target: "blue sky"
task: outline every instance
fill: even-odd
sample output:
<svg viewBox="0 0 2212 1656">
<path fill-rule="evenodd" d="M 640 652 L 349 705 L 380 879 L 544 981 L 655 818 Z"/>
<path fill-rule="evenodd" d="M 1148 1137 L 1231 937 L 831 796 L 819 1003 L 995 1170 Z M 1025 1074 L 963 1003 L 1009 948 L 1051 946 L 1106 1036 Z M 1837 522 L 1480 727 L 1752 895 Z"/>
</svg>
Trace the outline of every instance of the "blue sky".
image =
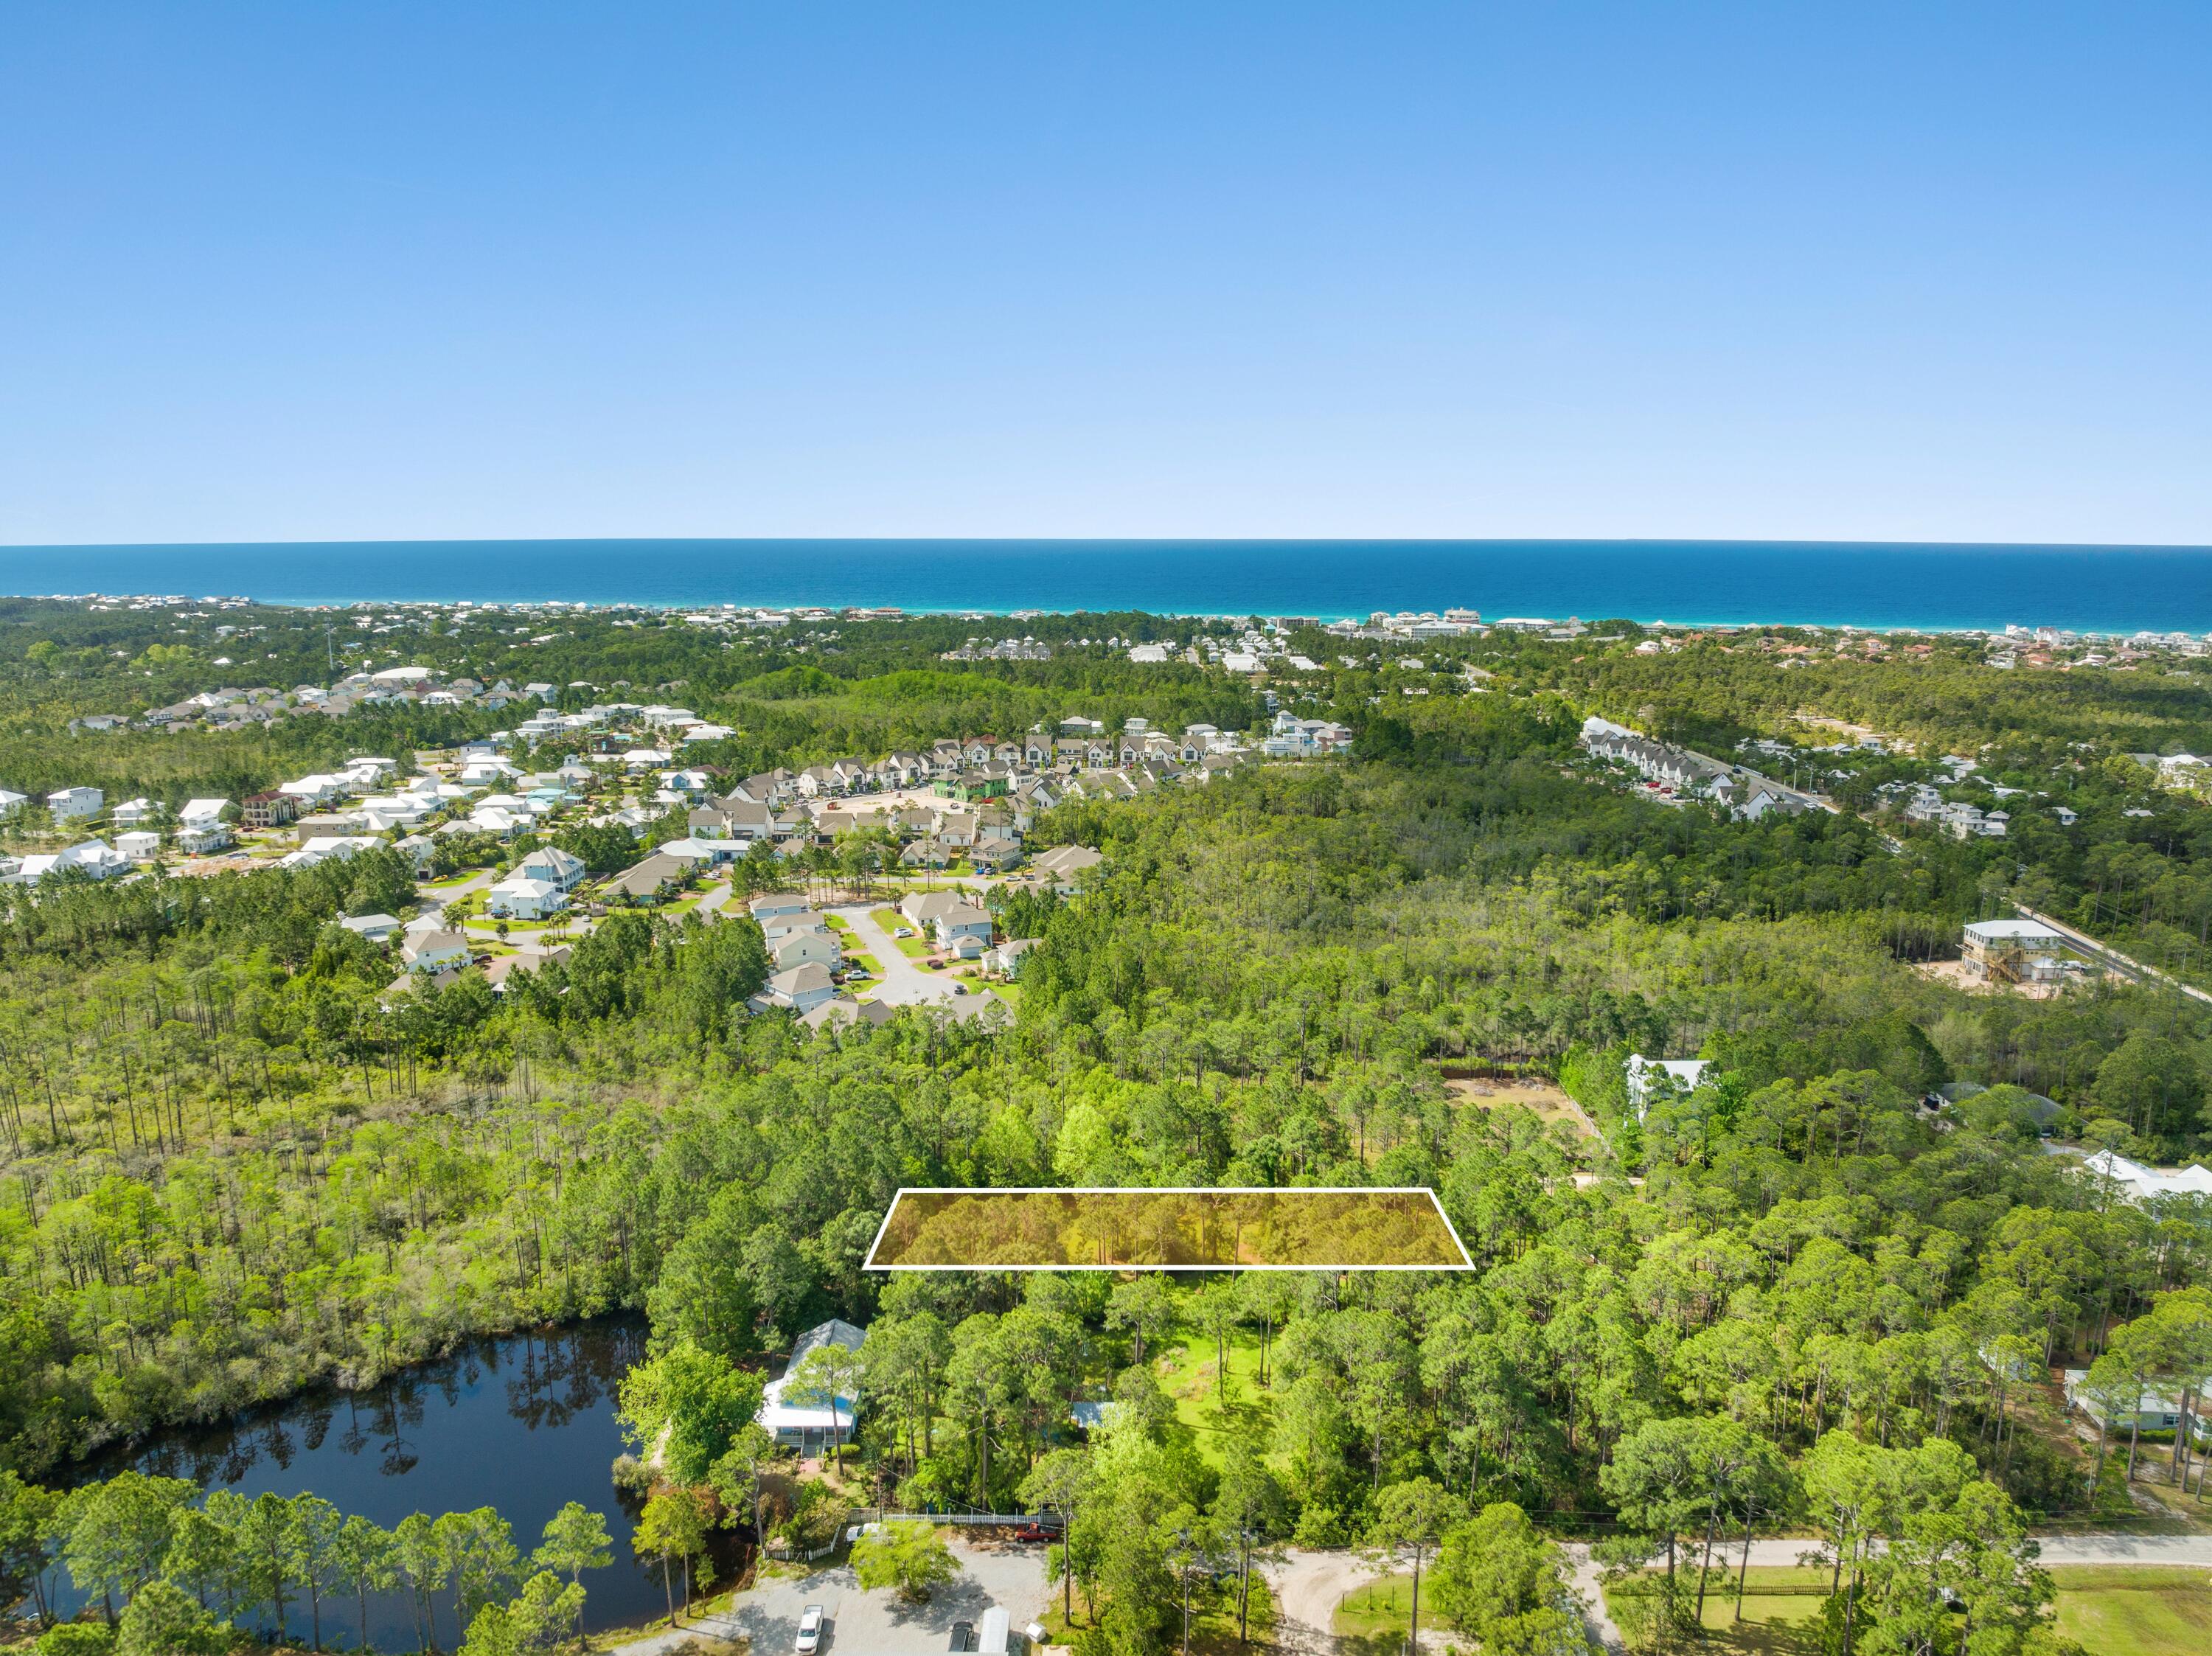
<svg viewBox="0 0 2212 1656">
<path fill-rule="evenodd" d="M 1600 536 L 2212 542 L 2212 7 L 2197 5 L 1352 4 L 137 4 L 15 0 L 0 11 L 0 543 L 570 535 Z"/>
</svg>

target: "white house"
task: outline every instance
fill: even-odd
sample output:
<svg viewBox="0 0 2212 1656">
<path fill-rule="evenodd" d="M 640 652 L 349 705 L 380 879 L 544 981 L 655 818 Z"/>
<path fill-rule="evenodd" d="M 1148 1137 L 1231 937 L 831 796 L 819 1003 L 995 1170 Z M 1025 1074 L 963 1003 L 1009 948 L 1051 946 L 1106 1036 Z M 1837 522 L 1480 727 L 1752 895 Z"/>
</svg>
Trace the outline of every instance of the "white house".
<svg viewBox="0 0 2212 1656">
<path fill-rule="evenodd" d="M 1710 1065 L 1705 1060 L 1654 1060 L 1634 1053 L 1626 1059 L 1626 1072 L 1628 1096 L 1639 1120 L 1644 1117 L 1651 1093 L 1677 1088 L 1684 1093 L 1696 1089 Z"/>
<path fill-rule="evenodd" d="M 178 813 L 178 820 L 182 825 L 191 826 L 224 821 L 230 806 L 227 799 L 210 798 L 189 799 Z"/>
<path fill-rule="evenodd" d="M 827 966 L 811 962 L 778 972 L 769 977 L 763 992 L 748 1004 L 758 1011 L 782 1006 L 804 1014 L 832 998 L 836 992 Z"/>
<path fill-rule="evenodd" d="M 80 786 L 64 789 L 49 794 L 46 801 L 47 808 L 57 822 L 86 820 L 100 816 L 105 803 L 103 791 L 96 787 Z"/>
<path fill-rule="evenodd" d="M 796 1341 L 782 1375 L 763 1388 L 763 1404 L 757 1419 L 780 1446 L 795 1448 L 801 1455 L 817 1454 L 827 1448 L 852 1441 L 860 1398 L 840 1394 L 833 1399 L 786 1400 L 786 1390 L 808 1353 L 830 1343 L 856 1353 L 864 1343 L 866 1330 L 835 1318 L 805 1332 Z"/>
<path fill-rule="evenodd" d="M 230 824 L 219 817 L 187 822 L 179 828 L 176 837 L 177 848 L 185 854 L 193 856 L 206 855 L 226 848 L 233 843 L 233 833 Z"/>
<path fill-rule="evenodd" d="M 909 892 L 899 903 L 899 913 L 914 927 L 926 931 L 931 928 L 938 916 L 953 907 L 964 905 L 964 899 L 956 890 Z"/>
<path fill-rule="evenodd" d="M 342 928 L 374 943 L 383 943 L 401 934 L 403 923 L 396 917 L 383 913 L 367 915 L 342 918 L 339 923 Z"/>
<path fill-rule="evenodd" d="M 321 805 L 343 798 L 350 791 L 344 779 L 326 773 L 314 773 L 298 779 L 280 784 L 276 792 L 310 805 Z"/>
<path fill-rule="evenodd" d="M 764 894 L 750 900 L 747 909 L 754 919 L 763 922 L 771 918 L 807 913 L 811 906 L 805 897 L 794 894 Z"/>
<path fill-rule="evenodd" d="M 133 863 L 153 861 L 160 853 L 161 837 L 157 830 L 138 830 L 118 834 L 115 842 L 116 852 Z"/>
<path fill-rule="evenodd" d="M 972 904 L 962 902 L 941 912 L 932 920 L 932 929 L 939 945 L 963 959 L 979 958 L 990 946 L 993 921 L 988 912 Z"/>
<path fill-rule="evenodd" d="M 538 920 L 568 907 L 568 895 L 553 882 L 518 875 L 492 886 L 486 893 L 485 913 L 495 918 Z"/>
<path fill-rule="evenodd" d="M 842 964 L 842 945 L 835 932 L 825 928 L 818 931 L 793 931 L 770 943 L 768 951 L 778 972 L 808 964 L 817 964 L 833 971 Z"/>
<path fill-rule="evenodd" d="M 501 806 L 482 806 L 471 812 L 467 822 L 473 831 L 489 834 L 504 838 L 513 837 L 530 828 L 534 819 Z"/>
<path fill-rule="evenodd" d="M 118 804 L 113 809 L 112 814 L 112 823 L 118 828 L 136 828 L 154 820 L 158 814 L 157 810 L 148 798 L 140 797 Z"/>
<path fill-rule="evenodd" d="M 401 953 L 410 972 L 434 974 L 449 966 L 466 966 L 471 956 L 467 939 L 457 932 L 442 931 L 407 933 Z"/>
<path fill-rule="evenodd" d="M 1042 940 L 1035 938 L 1019 938 L 1002 942 L 982 955 L 985 969 L 1000 974 L 1009 979 L 1018 979 L 1024 958 Z"/>
<path fill-rule="evenodd" d="M 1065 895 L 1073 892 L 1075 877 L 1084 870 L 1103 862 L 1103 853 L 1094 849 L 1079 846 L 1056 846 L 1031 858 L 1032 873 Z"/>
<path fill-rule="evenodd" d="M 130 859 L 96 838 L 58 852 L 37 854 L 23 858 L 15 873 L 5 877 L 11 883 L 34 884 L 48 875 L 70 869 L 78 869 L 96 879 L 104 879 L 130 868 Z"/>
<path fill-rule="evenodd" d="M 528 854 L 517 864 L 516 873 L 538 880 L 548 882 L 564 892 L 572 890 L 587 872 L 582 859 L 556 846 L 542 846 Z"/>
<path fill-rule="evenodd" d="M 2116 1181 L 2133 1201 L 2142 1202 L 2166 1196 L 2212 1195 L 2212 1173 L 2199 1162 L 2183 1168 L 2155 1168 L 2120 1156 L 2109 1149 L 2087 1158 L 2085 1165 L 2089 1171 Z"/>
<path fill-rule="evenodd" d="M 380 844 L 374 836 L 318 834 L 304 840 L 299 848 L 279 860 L 279 866 L 289 868 L 312 865 L 331 858 L 344 858 Z"/>
</svg>

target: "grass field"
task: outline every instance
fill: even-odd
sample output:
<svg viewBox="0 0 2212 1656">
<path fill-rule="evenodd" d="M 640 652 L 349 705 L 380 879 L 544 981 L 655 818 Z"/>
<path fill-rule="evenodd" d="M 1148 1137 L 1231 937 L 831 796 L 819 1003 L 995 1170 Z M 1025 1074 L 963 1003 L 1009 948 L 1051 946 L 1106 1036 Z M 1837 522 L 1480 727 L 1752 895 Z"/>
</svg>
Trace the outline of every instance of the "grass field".
<svg viewBox="0 0 2212 1656">
<path fill-rule="evenodd" d="M 1231 1435 L 1245 1436 L 1264 1447 L 1273 1422 L 1270 1392 L 1258 1384 L 1259 1345 L 1256 1336 L 1247 1335 L 1230 1344 L 1226 1393 L 1217 1387 L 1215 1345 L 1202 1336 L 1158 1347 L 1151 1354 L 1154 1375 L 1175 1406 L 1177 1419 L 1193 1430 L 1200 1454 L 1213 1466 L 1222 1465 Z"/>
<path fill-rule="evenodd" d="M 1401 1641 L 1408 1629 L 1413 1579 L 1409 1572 L 1377 1578 L 1354 1589 L 1338 1604 L 1332 1616 L 1332 1631 L 1340 1638 L 1367 1640 L 1394 1635 Z"/>
<path fill-rule="evenodd" d="M 2198 1656 L 2212 1646 L 2212 1571 L 2171 1567 L 2082 1566 L 2054 1568 L 2051 1572 L 2057 1586 L 2057 1620 L 2059 1633 L 2079 1641 L 2099 1656 Z"/>
<path fill-rule="evenodd" d="M 2053 1568 L 2057 1631 L 2100 1656 L 2198 1656 L 2212 1646 L 2212 1571 L 2169 1567 L 2082 1566 Z M 1704 1648 L 1733 1656 L 1813 1656 L 1817 1645 L 1806 1624 L 1819 1618 L 1827 1580 L 1824 1572 L 1796 1568 L 1755 1568 L 1748 1572 L 1741 1624 L 1735 1620 L 1734 1576 L 1716 1571 L 1708 1589 L 1704 1624 L 1708 1632 Z M 1608 1589 L 1607 1607 L 1621 1620 L 1623 1590 Z M 1395 1624 L 1401 1638 L 1405 1623 L 1401 1606 Z"/>
<path fill-rule="evenodd" d="M 894 909 L 884 908 L 873 911 L 873 918 L 887 934 L 891 935 L 896 944 L 908 957 L 918 959 L 926 957 L 930 952 L 927 943 L 920 937 L 899 939 L 896 935 L 897 929 L 908 925 L 907 920 Z"/>
</svg>

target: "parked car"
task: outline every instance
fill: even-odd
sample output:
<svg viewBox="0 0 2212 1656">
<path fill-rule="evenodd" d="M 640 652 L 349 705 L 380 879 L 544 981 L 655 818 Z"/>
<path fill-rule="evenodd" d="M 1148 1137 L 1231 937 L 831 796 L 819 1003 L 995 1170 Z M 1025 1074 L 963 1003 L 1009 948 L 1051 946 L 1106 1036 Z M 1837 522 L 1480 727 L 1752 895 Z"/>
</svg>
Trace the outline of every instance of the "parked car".
<svg viewBox="0 0 2212 1656">
<path fill-rule="evenodd" d="M 1042 1543 L 1057 1541 L 1060 1532 L 1057 1528 L 1036 1522 L 1031 1522 L 1022 1526 L 1014 1532 L 1014 1539 L 1018 1542 L 1031 1543 Z"/>
<path fill-rule="evenodd" d="M 805 1606 L 799 1619 L 796 1646 L 799 1656 L 811 1656 L 818 1650 L 825 1615 L 823 1608 L 818 1604 Z"/>
<path fill-rule="evenodd" d="M 966 1653 L 976 1649 L 975 1629 L 972 1623 L 964 1620 L 955 1622 L 951 1628 L 946 1648 L 949 1653 Z"/>
<path fill-rule="evenodd" d="M 917 935 L 913 927 L 902 926 L 896 929 L 893 934 L 896 939 L 910 939 Z"/>
</svg>

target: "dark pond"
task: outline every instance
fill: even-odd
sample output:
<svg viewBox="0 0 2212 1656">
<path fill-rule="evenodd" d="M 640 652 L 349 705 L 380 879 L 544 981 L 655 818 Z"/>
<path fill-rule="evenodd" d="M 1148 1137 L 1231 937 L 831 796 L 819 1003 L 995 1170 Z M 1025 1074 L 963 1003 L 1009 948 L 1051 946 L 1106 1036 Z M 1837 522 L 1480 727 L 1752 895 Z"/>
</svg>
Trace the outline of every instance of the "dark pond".
<svg viewBox="0 0 2212 1656">
<path fill-rule="evenodd" d="M 372 1391 L 319 1392 L 222 1425 L 164 1434 L 128 1457 L 141 1470 L 255 1495 L 312 1492 L 388 1528 L 417 1509 L 430 1514 L 492 1505 L 509 1520 L 525 1556 L 538 1542 L 544 1522 L 571 1499 L 604 1514 L 613 1539 L 614 1564 L 585 1574 L 587 1625 L 596 1629 L 635 1623 L 665 1613 L 661 1580 L 636 1560 L 629 1546 L 636 1509 L 625 1506 L 611 1482 L 611 1463 L 625 1448 L 615 1414 L 619 1379 L 644 1353 L 644 1325 L 623 1319 L 479 1343 L 446 1360 L 414 1368 Z M 396 1593 L 369 1602 L 369 1635 L 380 1651 L 414 1650 L 415 1628 L 409 1601 Z M 350 1645 L 357 1641 L 358 1608 L 350 1598 L 323 1606 L 325 1642 Z M 450 1595 L 439 1595 L 439 1642 L 449 1651 L 458 1643 Z M 289 1619 L 294 1633 L 307 1634 L 305 1609 Z"/>
</svg>

